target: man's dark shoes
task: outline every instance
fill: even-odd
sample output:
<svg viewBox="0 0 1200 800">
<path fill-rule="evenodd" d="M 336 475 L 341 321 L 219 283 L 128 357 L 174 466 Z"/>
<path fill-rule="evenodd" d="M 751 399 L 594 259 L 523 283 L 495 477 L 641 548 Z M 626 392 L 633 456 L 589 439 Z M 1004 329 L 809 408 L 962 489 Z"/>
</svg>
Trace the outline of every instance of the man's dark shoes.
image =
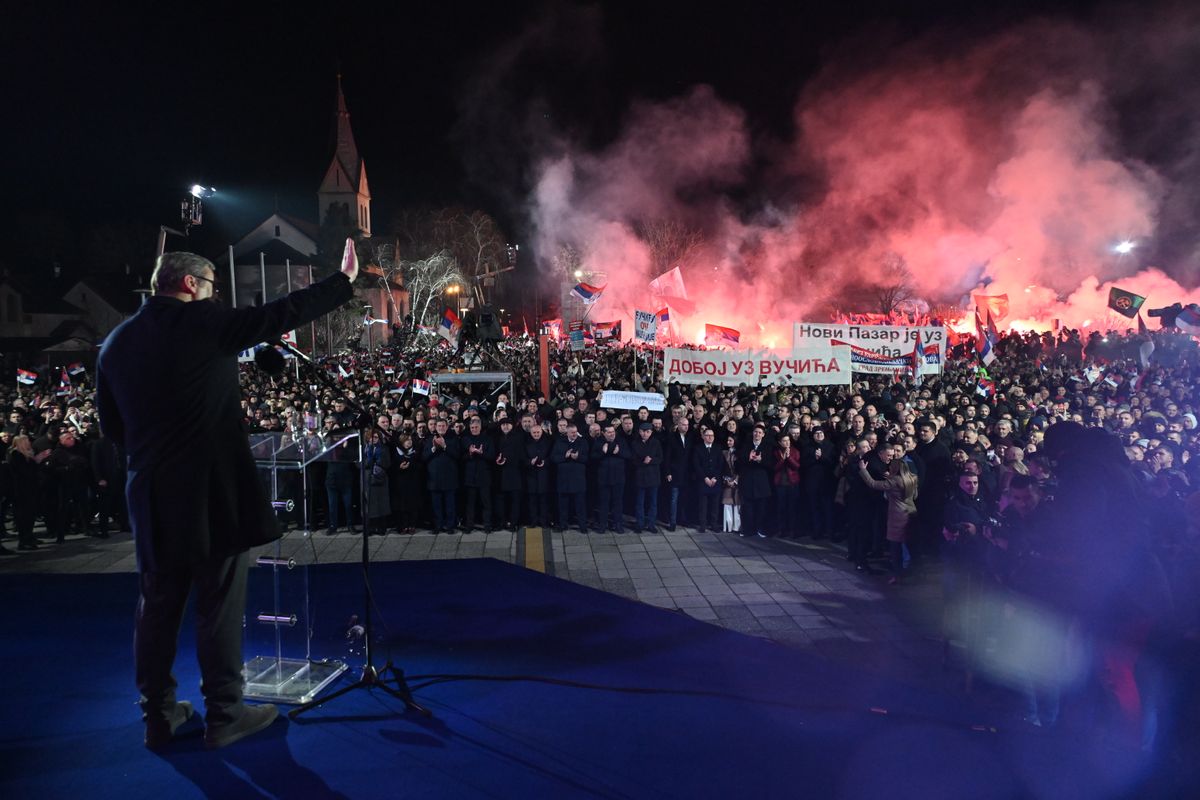
<svg viewBox="0 0 1200 800">
<path fill-rule="evenodd" d="M 153 750 L 160 750 L 169 744 L 178 728 L 194 717 L 194 709 L 189 701 L 181 701 L 175 704 L 174 712 L 167 718 L 157 718 L 145 717 L 145 732 L 144 743 L 147 748 Z"/>
<path fill-rule="evenodd" d="M 235 722 L 224 725 L 206 727 L 205 735 L 205 745 L 207 749 L 218 749 L 234 743 L 246 737 L 263 730 L 271 725 L 278 718 L 278 709 L 273 703 L 253 706 L 247 706 L 241 717 Z"/>
</svg>

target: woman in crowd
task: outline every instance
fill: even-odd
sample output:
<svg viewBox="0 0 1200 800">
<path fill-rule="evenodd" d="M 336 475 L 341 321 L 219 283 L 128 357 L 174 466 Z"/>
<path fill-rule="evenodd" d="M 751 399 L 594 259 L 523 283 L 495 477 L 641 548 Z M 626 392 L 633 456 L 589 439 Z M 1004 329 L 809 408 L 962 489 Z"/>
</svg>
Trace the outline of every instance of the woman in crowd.
<svg viewBox="0 0 1200 800">
<path fill-rule="evenodd" d="M 773 457 L 772 482 L 774 492 L 776 529 L 779 536 L 786 538 L 796 538 L 798 531 L 799 515 L 800 453 L 798 447 L 793 447 L 791 437 L 784 433 L 779 438 Z"/>
<path fill-rule="evenodd" d="M 386 533 L 391 513 L 391 509 L 388 473 L 391 467 L 391 456 L 383 432 L 376 427 L 369 431 L 367 443 L 364 449 L 362 467 L 366 475 L 367 490 L 366 521 L 368 535 Z"/>
<path fill-rule="evenodd" d="M 901 458 L 894 458 L 889 465 L 887 474 L 883 480 L 878 480 L 870 475 L 865 458 L 858 461 L 859 478 L 870 488 L 884 493 L 887 502 L 886 523 L 886 538 L 888 542 L 891 572 L 888 583 L 893 585 L 899 582 L 903 566 L 903 546 L 907 540 L 910 521 L 916 510 L 915 502 L 918 489 L 918 482 L 907 461 Z"/>
<path fill-rule="evenodd" d="M 405 432 L 400 434 L 395 452 L 395 458 L 391 484 L 392 496 L 396 501 L 393 505 L 395 522 L 399 532 L 405 534 L 412 534 L 417 526 L 418 513 L 420 508 L 420 499 L 424 492 L 425 482 L 420 454 L 410 433 Z"/>
<path fill-rule="evenodd" d="M 723 483 L 722 502 L 724 522 L 723 527 L 724 532 L 739 532 L 741 528 L 740 509 L 741 503 L 737 465 L 737 438 L 736 433 L 729 433 L 725 439 L 725 447 L 723 453 L 725 464 Z"/>
</svg>

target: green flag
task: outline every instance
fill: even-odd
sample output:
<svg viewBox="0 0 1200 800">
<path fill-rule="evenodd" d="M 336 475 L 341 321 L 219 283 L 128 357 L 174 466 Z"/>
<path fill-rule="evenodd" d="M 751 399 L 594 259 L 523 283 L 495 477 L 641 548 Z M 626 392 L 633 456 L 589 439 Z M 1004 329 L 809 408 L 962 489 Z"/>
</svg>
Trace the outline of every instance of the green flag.
<svg viewBox="0 0 1200 800">
<path fill-rule="evenodd" d="M 1109 308 L 1126 317 L 1131 319 L 1135 317 L 1146 298 L 1118 288 L 1114 287 L 1110 290 L 1108 304 Z"/>
</svg>

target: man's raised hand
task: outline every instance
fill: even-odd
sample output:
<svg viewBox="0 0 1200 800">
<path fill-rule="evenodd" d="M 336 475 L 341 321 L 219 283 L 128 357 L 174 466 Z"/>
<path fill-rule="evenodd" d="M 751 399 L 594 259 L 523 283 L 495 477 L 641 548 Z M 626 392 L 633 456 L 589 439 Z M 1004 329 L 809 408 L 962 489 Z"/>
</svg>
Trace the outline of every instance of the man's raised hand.
<svg viewBox="0 0 1200 800">
<path fill-rule="evenodd" d="M 346 241 L 341 266 L 341 272 L 346 275 L 352 283 L 358 275 L 359 267 L 358 259 L 353 239 L 348 237 Z"/>
</svg>

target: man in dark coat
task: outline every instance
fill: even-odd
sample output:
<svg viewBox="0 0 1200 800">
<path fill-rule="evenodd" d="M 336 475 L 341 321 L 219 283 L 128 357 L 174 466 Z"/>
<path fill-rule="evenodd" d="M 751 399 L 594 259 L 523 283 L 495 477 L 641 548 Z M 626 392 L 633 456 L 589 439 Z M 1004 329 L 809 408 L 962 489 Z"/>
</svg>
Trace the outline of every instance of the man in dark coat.
<svg viewBox="0 0 1200 800">
<path fill-rule="evenodd" d="M 687 492 L 690 463 L 695 439 L 691 431 L 688 418 L 681 416 L 676 420 L 674 430 L 667 436 L 666 459 L 663 469 L 664 476 L 667 486 L 668 511 L 667 516 L 667 527 L 669 531 L 674 531 L 679 520 L 679 503 L 681 496 Z"/>
<path fill-rule="evenodd" d="M 638 439 L 633 443 L 631 455 L 634 466 L 634 482 L 636 487 L 635 515 L 637 532 L 658 532 L 655 524 L 657 513 L 657 495 L 661 481 L 661 466 L 663 459 L 663 451 L 661 443 L 653 436 L 653 425 L 647 421 L 638 424 Z"/>
<path fill-rule="evenodd" d="M 515 531 L 521 520 L 521 496 L 523 492 L 523 472 L 526 434 L 520 430 L 514 429 L 512 417 L 502 417 L 499 421 L 500 434 L 495 462 L 499 470 L 500 490 L 500 515 L 504 522 L 505 527 Z"/>
<path fill-rule="evenodd" d="M 535 527 L 545 527 L 549 521 L 548 497 L 550 490 L 550 456 L 553 440 L 535 419 L 530 428 L 528 440 L 525 444 L 524 464 L 530 512 L 530 524 Z"/>
<path fill-rule="evenodd" d="M 492 464 L 496 457 L 495 445 L 491 436 L 483 432 L 481 418 L 476 415 L 470 418 L 467 434 L 461 438 L 461 451 L 464 457 L 463 476 L 463 484 L 466 491 L 465 519 L 464 523 L 467 530 L 473 529 L 476 523 L 476 505 L 482 506 L 482 524 L 486 531 L 491 532 L 493 522 L 491 498 L 492 488 Z"/>
<path fill-rule="evenodd" d="M 598 524 L 601 530 L 624 533 L 622 508 L 627 467 L 631 458 L 631 448 L 618 434 L 613 422 L 609 421 L 604 424 L 602 440 L 594 447 L 591 461 L 597 465 L 596 477 L 598 493 Z"/>
<path fill-rule="evenodd" d="M 760 424 L 752 429 L 750 441 L 741 456 L 738 468 L 739 484 L 742 500 L 742 526 L 739 535 L 744 537 L 752 532 L 760 538 L 765 538 L 767 521 L 766 516 L 768 504 L 771 494 L 771 476 L 769 464 L 769 448 L 765 442 L 765 429 Z"/>
<path fill-rule="evenodd" d="M 446 420 L 440 419 L 435 422 L 434 434 L 425 442 L 423 454 L 427 469 L 428 485 L 433 507 L 434 533 L 451 531 L 457 526 L 457 509 L 456 500 L 459 483 L 459 465 L 460 453 L 459 440 L 449 429 Z"/>
<path fill-rule="evenodd" d="M 221 747 L 267 727 L 278 714 L 273 705 L 246 707 L 243 702 L 242 630 L 249 548 L 279 538 L 278 526 L 259 479 L 242 422 L 237 353 L 314 320 L 349 300 L 358 268 L 352 241 L 348 241 L 340 273 L 259 308 L 229 309 L 212 302 L 217 277 L 211 261 L 185 252 L 160 255 L 151 281 L 154 293 L 135 315 L 111 332 L 98 359 L 97 402 L 102 430 L 126 454 L 128 506 L 141 576 L 135 635 L 136 677 L 146 724 L 145 743 L 150 748 L 164 747 L 193 712 L 189 703 L 176 701 L 172 668 L 182 616 L 193 585 L 197 591 L 197 651 L 206 706 L 206 746 Z"/>
<path fill-rule="evenodd" d="M 697 526 L 698 532 L 704 532 L 708 528 L 718 532 L 722 527 L 721 514 L 721 500 L 723 488 L 722 478 L 725 465 L 725 460 L 715 444 L 715 434 L 712 428 L 705 428 L 701 436 L 702 443 L 692 451 L 691 472 L 696 485 L 698 504 Z"/>
<path fill-rule="evenodd" d="M 557 471 L 556 487 L 558 496 L 558 529 L 562 530 L 566 528 L 569 520 L 570 506 L 574 506 L 578 527 L 581 532 L 587 533 L 586 490 L 586 465 L 589 457 L 587 440 L 579 434 L 575 421 L 568 421 L 566 436 L 556 440 L 551 452 L 551 461 L 556 465 Z"/>
</svg>

